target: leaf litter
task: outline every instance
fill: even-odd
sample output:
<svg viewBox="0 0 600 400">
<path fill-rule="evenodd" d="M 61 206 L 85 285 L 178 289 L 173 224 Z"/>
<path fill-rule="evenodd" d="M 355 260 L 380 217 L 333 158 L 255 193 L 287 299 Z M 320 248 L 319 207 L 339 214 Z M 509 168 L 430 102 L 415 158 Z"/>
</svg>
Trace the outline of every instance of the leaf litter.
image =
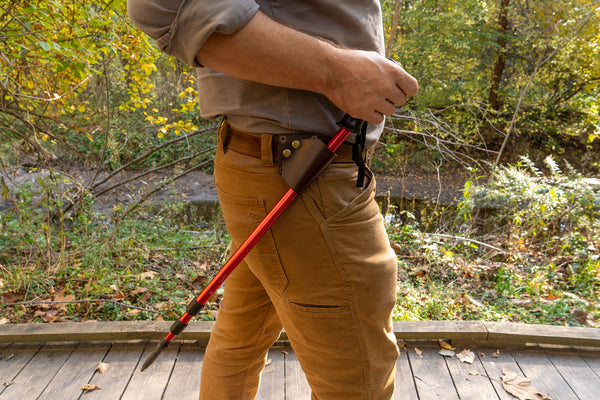
<svg viewBox="0 0 600 400">
<path fill-rule="evenodd" d="M 502 385 L 507 392 L 520 400 L 554 400 L 548 395 L 543 393 L 536 387 L 532 385 L 529 378 L 519 376 L 515 373 L 507 370 L 503 368 Z"/>
</svg>

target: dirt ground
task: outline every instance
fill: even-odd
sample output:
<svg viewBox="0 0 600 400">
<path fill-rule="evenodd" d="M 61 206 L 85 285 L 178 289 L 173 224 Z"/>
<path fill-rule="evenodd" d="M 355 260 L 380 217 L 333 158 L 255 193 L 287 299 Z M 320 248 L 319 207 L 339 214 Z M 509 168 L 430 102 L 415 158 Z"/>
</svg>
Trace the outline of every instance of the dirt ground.
<svg viewBox="0 0 600 400">
<path fill-rule="evenodd" d="M 437 173 L 409 170 L 403 176 L 377 176 L 377 194 L 381 196 L 400 197 L 407 199 L 426 200 L 447 204 L 456 204 L 462 197 L 464 184 L 468 178 L 468 171 L 452 171 Z M 103 173 L 96 174 L 93 169 L 82 167 L 71 167 L 64 170 L 39 168 L 22 167 L 9 170 L 0 170 L 0 177 L 12 195 L 0 197 L 0 211 L 10 208 L 15 197 L 15 189 L 20 186 L 29 186 L 41 201 L 42 191 L 41 179 L 54 185 L 59 185 L 62 192 L 69 190 L 76 191 L 80 186 L 90 188 L 103 180 L 107 175 Z M 191 202 L 218 201 L 212 175 L 202 171 L 193 171 L 155 193 L 148 199 L 148 203 L 157 204 L 180 201 Z M 95 205 L 100 212 L 108 212 L 117 205 L 126 206 L 136 202 L 148 191 L 156 187 L 159 183 L 176 175 L 175 171 L 153 173 L 124 184 L 96 198 Z M 125 171 L 110 179 L 105 183 L 94 188 L 93 193 L 99 193 L 113 185 L 141 175 L 144 171 Z M 52 175 L 55 179 L 47 180 Z"/>
</svg>

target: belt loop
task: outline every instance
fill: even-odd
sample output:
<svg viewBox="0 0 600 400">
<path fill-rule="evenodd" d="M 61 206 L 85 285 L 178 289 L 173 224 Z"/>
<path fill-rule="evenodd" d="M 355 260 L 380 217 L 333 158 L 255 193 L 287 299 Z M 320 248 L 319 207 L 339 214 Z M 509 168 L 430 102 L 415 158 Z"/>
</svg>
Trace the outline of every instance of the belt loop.
<svg viewBox="0 0 600 400">
<path fill-rule="evenodd" d="M 224 119 L 221 123 L 221 124 L 219 128 L 218 140 L 218 144 L 223 151 L 224 154 L 227 150 L 227 146 L 229 135 L 229 126 L 228 122 Z"/>
<path fill-rule="evenodd" d="M 269 134 L 261 134 L 261 159 L 264 165 L 270 167 L 274 165 L 274 158 L 272 145 L 273 135 Z"/>
</svg>

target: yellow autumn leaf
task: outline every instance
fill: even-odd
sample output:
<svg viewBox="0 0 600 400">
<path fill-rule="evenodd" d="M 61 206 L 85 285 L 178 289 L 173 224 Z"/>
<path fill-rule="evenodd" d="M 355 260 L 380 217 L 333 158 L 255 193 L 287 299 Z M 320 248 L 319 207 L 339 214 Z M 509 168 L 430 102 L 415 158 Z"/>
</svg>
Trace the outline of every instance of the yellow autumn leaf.
<svg viewBox="0 0 600 400">
<path fill-rule="evenodd" d="M 444 341 L 440 340 L 438 340 L 438 343 L 440 346 L 441 347 L 448 350 L 454 351 L 456 348 L 452 346 L 448 343 Z"/>
<path fill-rule="evenodd" d="M 85 393 L 96 390 L 101 390 L 101 387 L 98 385 L 86 384 L 81 387 L 81 388 Z"/>
</svg>

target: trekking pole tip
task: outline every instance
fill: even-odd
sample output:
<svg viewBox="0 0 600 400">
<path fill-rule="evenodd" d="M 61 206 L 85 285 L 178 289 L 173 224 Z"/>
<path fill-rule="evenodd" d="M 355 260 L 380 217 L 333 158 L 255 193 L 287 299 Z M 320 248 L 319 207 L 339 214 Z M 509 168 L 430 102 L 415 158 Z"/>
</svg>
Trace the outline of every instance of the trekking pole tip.
<svg viewBox="0 0 600 400">
<path fill-rule="evenodd" d="M 162 339 L 158 344 L 154 350 L 147 359 L 146 359 L 141 368 L 141 372 L 142 372 L 148 368 L 158 357 L 161 353 L 169 344 L 165 339 Z"/>
</svg>

